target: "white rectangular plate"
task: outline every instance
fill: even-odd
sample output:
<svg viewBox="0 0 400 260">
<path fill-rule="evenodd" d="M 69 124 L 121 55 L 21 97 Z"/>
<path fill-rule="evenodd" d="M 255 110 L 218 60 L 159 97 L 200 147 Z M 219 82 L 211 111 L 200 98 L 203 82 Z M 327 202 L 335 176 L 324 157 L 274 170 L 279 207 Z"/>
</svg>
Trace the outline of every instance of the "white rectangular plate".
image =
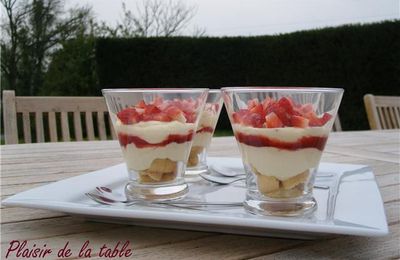
<svg viewBox="0 0 400 260">
<path fill-rule="evenodd" d="M 318 171 L 316 183 L 329 186 L 328 190 L 314 189 L 314 195 L 318 203 L 318 210 L 310 217 L 274 217 L 258 216 L 247 213 L 241 207 L 225 209 L 212 207 L 202 210 L 196 210 L 163 206 L 110 206 L 100 205 L 87 198 L 84 193 L 94 191 L 96 186 L 106 186 L 123 194 L 124 185 L 127 180 L 127 172 L 125 164 L 121 164 L 33 189 L 17 194 L 2 201 L 2 205 L 34 208 L 58 211 L 76 215 L 84 216 L 91 220 L 160 227 L 254 235 L 311 239 L 330 234 L 341 234 L 367 236 L 380 236 L 388 234 L 388 228 L 381 196 L 372 171 L 368 166 L 347 164 L 321 163 Z M 220 186 L 208 183 L 203 180 L 190 183 L 190 190 L 187 198 L 191 200 L 207 201 L 211 202 L 224 201 L 240 202 L 245 199 L 245 187 L 244 182 L 238 182 L 230 185 Z M 208 165 L 215 166 L 242 169 L 241 159 L 237 158 L 228 158 L 208 157 Z"/>
</svg>

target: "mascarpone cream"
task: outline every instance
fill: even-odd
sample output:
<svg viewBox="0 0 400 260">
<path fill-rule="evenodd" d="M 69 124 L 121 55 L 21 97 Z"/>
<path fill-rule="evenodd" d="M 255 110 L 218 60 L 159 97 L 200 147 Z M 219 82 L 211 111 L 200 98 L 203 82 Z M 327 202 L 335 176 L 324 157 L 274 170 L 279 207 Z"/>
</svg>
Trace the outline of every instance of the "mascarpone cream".
<svg viewBox="0 0 400 260">
<path fill-rule="evenodd" d="M 196 133 L 193 139 L 193 146 L 198 146 L 207 147 L 210 145 L 212 138 L 213 134 L 209 132 L 199 132 L 201 133 Z"/>
<path fill-rule="evenodd" d="M 182 144 L 172 143 L 162 147 L 137 148 L 134 144 L 129 144 L 125 146 L 127 147 L 122 147 L 123 155 L 127 164 L 128 168 L 138 171 L 142 171 L 148 169 L 153 161 L 153 160 L 158 159 L 169 159 L 176 162 L 180 161 L 185 162 L 189 153 L 190 146 L 188 142 Z"/>
<path fill-rule="evenodd" d="M 281 181 L 284 181 L 301 173 L 308 169 L 316 167 L 320 160 L 322 153 L 320 150 L 313 148 L 307 148 L 294 151 L 285 150 L 272 147 L 255 147 L 240 143 L 239 146 L 245 163 L 253 167 L 261 174 L 267 176 L 272 176 Z"/>
<path fill-rule="evenodd" d="M 197 130 L 199 130 L 203 128 L 210 127 L 214 129 L 216 125 L 218 119 L 218 115 L 214 112 L 208 111 L 206 110 L 202 112 L 199 124 L 197 128 Z M 213 134 L 214 133 L 206 132 L 199 132 L 195 134 L 193 142 L 193 146 L 199 146 L 206 147 L 206 148 L 210 145 Z"/>
<path fill-rule="evenodd" d="M 115 131 L 118 133 L 123 133 L 127 135 L 139 137 L 149 143 L 155 144 L 160 143 L 165 140 L 168 136 L 173 134 L 178 135 L 184 135 L 189 134 L 189 132 L 195 130 L 195 124 L 191 123 L 185 123 L 177 121 L 166 122 L 154 121 L 150 121 L 135 123 L 137 124 L 127 125 L 123 124 L 122 122 L 118 120 L 115 125 Z"/>
<path fill-rule="evenodd" d="M 214 112 L 208 111 L 206 110 L 202 112 L 198 126 L 198 130 L 205 127 L 210 127 L 214 128 L 216 124 L 218 119 L 218 115 Z"/>
<path fill-rule="evenodd" d="M 293 150 L 282 149 L 273 147 L 258 147 L 245 144 L 239 142 L 239 148 L 242 154 L 244 162 L 257 170 L 261 174 L 267 176 L 272 176 L 281 181 L 284 181 L 301 173 L 311 168 L 315 168 L 318 164 L 322 155 L 322 151 L 312 147 Z M 302 128 L 289 127 L 281 128 L 256 128 L 248 126 L 243 126 L 235 123 L 233 126 L 235 132 L 240 132 L 248 135 L 265 137 L 285 142 L 295 142 L 303 137 L 307 136 L 324 137 L 328 135 L 329 131 L 330 130 L 322 127 Z"/>
<path fill-rule="evenodd" d="M 180 161 L 185 162 L 189 154 L 190 142 L 178 143 L 173 142 L 163 146 L 139 148 L 133 143 L 128 144 L 122 147 L 123 155 L 129 169 L 140 171 L 148 169 L 153 161 L 156 159 L 169 159 L 176 162 Z M 125 125 L 118 120 L 115 125 L 115 131 L 118 133 L 122 133 L 127 135 L 139 137 L 149 143 L 155 144 L 163 142 L 170 135 L 186 135 L 195 130 L 195 124 L 191 123 L 185 123 L 177 121 L 166 122 L 154 121 L 140 122 L 136 124 L 129 125 Z"/>
</svg>

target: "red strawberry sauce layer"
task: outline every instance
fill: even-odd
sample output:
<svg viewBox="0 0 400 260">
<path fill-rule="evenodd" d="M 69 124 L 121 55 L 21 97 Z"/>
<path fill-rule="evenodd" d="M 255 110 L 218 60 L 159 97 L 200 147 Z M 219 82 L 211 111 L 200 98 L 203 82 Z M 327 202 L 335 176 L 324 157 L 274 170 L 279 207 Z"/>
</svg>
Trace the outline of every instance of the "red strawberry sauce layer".
<svg viewBox="0 0 400 260">
<path fill-rule="evenodd" d="M 323 150 L 327 141 L 327 136 L 305 136 L 300 138 L 294 142 L 288 142 L 282 141 L 264 136 L 249 135 L 239 132 L 235 133 L 236 138 L 239 142 L 250 146 L 261 147 L 273 147 L 278 149 L 289 150 L 293 150 L 291 151 L 307 148 L 315 148 L 323 152 Z"/>
<path fill-rule="evenodd" d="M 232 119 L 234 123 L 259 129 L 263 128 L 268 129 L 276 129 L 288 127 L 298 128 L 302 129 L 310 127 L 322 127 L 332 119 L 332 114 L 326 113 L 319 117 L 315 112 L 312 104 L 301 104 L 297 103 L 289 97 L 282 97 L 277 100 L 267 97 L 260 103 L 257 99 L 249 100 L 247 107 L 240 110 L 232 114 Z M 295 141 L 289 142 L 261 135 L 250 135 L 240 132 L 236 132 L 235 135 L 238 141 L 247 145 L 257 147 L 272 147 L 284 150 L 297 150 L 307 148 L 314 148 L 323 151 L 327 140 L 327 136 L 304 136 L 299 138 Z"/>
<path fill-rule="evenodd" d="M 153 144 L 154 143 L 149 143 L 141 138 L 140 137 L 128 135 L 123 133 L 119 133 L 118 136 L 119 141 L 121 146 L 125 147 L 125 149 L 128 144 L 133 144 L 138 148 L 159 147 L 163 147 L 171 143 L 177 143 L 179 144 L 191 141 L 193 139 L 193 135 L 194 135 L 193 131 L 189 131 L 189 133 L 185 135 L 174 134 L 168 135 L 166 139 L 163 141 L 159 143 Z"/>
<path fill-rule="evenodd" d="M 204 127 L 196 131 L 196 133 L 201 133 L 206 132 L 213 133 L 214 129 L 211 127 Z"/>
</svg>

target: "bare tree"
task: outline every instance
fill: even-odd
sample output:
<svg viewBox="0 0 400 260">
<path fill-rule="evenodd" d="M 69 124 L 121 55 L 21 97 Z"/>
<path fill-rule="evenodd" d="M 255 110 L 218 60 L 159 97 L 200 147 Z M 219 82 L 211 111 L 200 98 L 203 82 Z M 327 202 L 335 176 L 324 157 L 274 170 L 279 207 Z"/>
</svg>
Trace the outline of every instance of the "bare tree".
<svg viewBox="0 0 400 260">
<path fill-rule="evenodd" d="M 110 29 L 107 31 L 114 36 L 129 37 L 138 37 L 161 36 L 169 37 L 181 34 L 183 29 L 185 29 L 194 16 L 197 10 L 195 6 L 189 6 L 179 0 L 143 0 L 137 4 L 135 10 L 128 10 L 125 3 L 122 4 L 123 12 L 123 19 L 114 30 Z M 202 34 L 204 34 L 204 30 L 202 30 Z"/>
<path fill-rule="evenodd" d="M 1 24 L 2 31 L 1 50 L 2 54 L 1 65 L 2 77 L 8 78 L 8 85 L 15 86 L 18 75 L 17 65 L 20 59 L 18 52 L 19 35 L 18 33 L 24 21 L 25 17 L 30 10 L 26 5 L 16 5 L 17 0 L 0 0 L 5 9 L 6 16 L 8 20 L 8 25 L 7 23 Z M 9 36 L 9 43 L 7 48 L 5 40 L 6 35 Z"/>
<path fill-rule="evenodd" d="M 21 94 L 25 94 L 34 95 L 43 82 L 43 77 L 50 53 L 63 41 L 73 36 L 77 32 L 82 30 L 85 19 L 89 18 L 90 8 L 83 8 L 72 10 L 68 15 L 63 10 L 64 0 L 0 0 L 3 6 L 7 15 L 6 19 L 2 22 L 3 36 L 0 42 L 2 51 L 1 68 L 5 84 L 7 88 L 20 90 Z"/>
</svg>

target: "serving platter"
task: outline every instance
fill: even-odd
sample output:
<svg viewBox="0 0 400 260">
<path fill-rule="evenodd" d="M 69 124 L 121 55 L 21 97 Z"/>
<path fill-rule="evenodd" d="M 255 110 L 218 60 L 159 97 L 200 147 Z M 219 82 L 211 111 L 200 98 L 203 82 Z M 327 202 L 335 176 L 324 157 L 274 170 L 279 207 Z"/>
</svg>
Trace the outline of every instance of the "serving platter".
<svg viewBox="0 0 400 260">
<path fill-rule="evenodd" d="M 337 234 L 368 236 L 382 236 L 388 234 L 388 228 L 382 199 L 371 168 L 365 165 L 326 163 L 321 163 L 317 175 L 317 184 L 324 186 L 329 186 L 329 189 L 314 189 L 314 195 L 318 204 L 318 208 L 315 213 L 307 217 L 270 217 L 253 215 L 247 212 L 241 207 L 207 207 L 200 209 L 180 208 L 169 206 L 154 206 L 138 205 L 132 206 L 110 205 L 101 205 L 86 197 L 85 193 L 94 191 L 96 186 L 106 186 L 123 195 L 124 186 L 127 180 L 127 172 L 125 164 L 121 164 L 67 179 L 19 193 L 2 201 L 2 206 L 12 206 L 43 209 L 62 212 L 73 215 L 78 215 L 89 220 L 158 227 L 230 233 L 249 235 L 310 239 Z M 245 199 L 245 184 L 243 180 L 229 185 L 217 185 L 198 178 L 188 180 L 191 189 L 185 199 L 210 202 L 239 202 Z M 240 158 L 214 157 L 208 157 L 207 161 L 211 169 L 243 171 Z"/>
</svg>

